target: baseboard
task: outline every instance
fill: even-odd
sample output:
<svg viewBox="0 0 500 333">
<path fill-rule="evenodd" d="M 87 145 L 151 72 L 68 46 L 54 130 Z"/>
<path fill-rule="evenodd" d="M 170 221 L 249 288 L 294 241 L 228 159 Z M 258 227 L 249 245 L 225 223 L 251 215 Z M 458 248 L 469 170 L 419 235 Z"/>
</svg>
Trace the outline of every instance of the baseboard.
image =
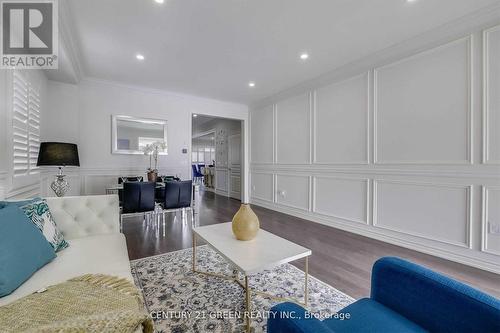
<svg viewBox="0 0 500 333">
<path fill-rule="evenodd" d="M 500 265 L 496 259 L 491 261 L 471 256 L 479 251 L 467 250 L 471 252 L 470 255 L 466 255 L 441 248 L 426 244 L 422 244 L 410 239 L 405 235 L 395 236 L 396 233 L 387 234 L 387 232 L 372 226 L 362 225 L 358 226 L 348 222 L 333 218 L 326 218 L 301 210 L 283 206 L 270 202 L 259 199 L 251 198 L 251 204 L 273 210 L 296 217 L 308 220 L 312 222 L 318 223 L 344 231 L 350 232 L 381 241 L 413 250 L 452 261 L 462 264 L 498 274 L 500 274 Z M 447 247 L 447 244 L 442 245 Z"/>
<path fill-rule="evenodd" d="M 216 188 L 215 191 L 215 193 L 219 195 L 228 197 L 229 195 L 228 191 L 223 190 L 219 189 Z"/>
</svg>

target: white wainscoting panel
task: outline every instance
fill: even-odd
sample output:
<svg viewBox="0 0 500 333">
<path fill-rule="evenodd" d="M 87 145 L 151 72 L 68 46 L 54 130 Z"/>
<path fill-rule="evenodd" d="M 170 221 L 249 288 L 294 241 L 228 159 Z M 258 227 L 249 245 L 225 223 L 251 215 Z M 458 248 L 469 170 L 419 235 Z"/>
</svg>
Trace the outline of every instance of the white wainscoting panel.
<svg viewBox="0 0 500 333">
<path fill-rule="evenodd" d="M 290 164 L 294 163 L 305 164 L 310 163 L 310 115 L 310 94 L 306 93 L 277 103 L 276 108 L 277 116 L 276 118 L 277 122 L 276 126 L 277 158 L 277 163 Z"/>
<path fill-rule="evenodd" d="M 459 185 L 416 183 L 401 181 L 377 180 L 374 183 L 374 225 L 377 227 L 446 243 L 463 247 L 470 247 L 470 191 L 470 187 Z"/>
<path fill-rule="evenodd" d="M 484 107 L 484 163 L 500 163 L 500 74 L 500 26 L 497 26 L 484 32 Z"/>
<path fill-rule="evenodd" d="M 483 186 L 483 236 L 482 251 L 493 254 L 500 255 L 500 187 L 496 186 Z"/>
<path fill-rule="evenodd" d="M 374 115 L 375 127 L 375 161 L 382 164 L 393 163 L 435 164 L 439 163 L 454 164 L 463 164 L 471 161 L 471 114 L 470 103 L 471 49 L 471 38 L 464 38 L 386 66 L 375 69 Z"/>
<path fill-rule="evenodd" d="M 309 198 L 310 187 L 309 185 L 310 177 L 301 175 L 288 175 L 280 174 L 276 176 L 276 202 L 282 205 L 302 210 L 308 211 L 310 202 Z"/>
<path fill-rule="evenodd" d="M 273 201 L 273 174 L 262 173 L 252 172 L 251 175 L 251 194 L 252 198 L 258 199 L 271 202 Z"/>
<path fill-rule="evenodd" d="M 216 192 L 218 192 L 227 193 L 229 189 L 228 188 L 228 170 L 224 168 L 216 168 L 216 173 L 215 178 L 216 181 L 215 186 Z"/>
<path fill-rule="evenodd" d="M 491 20 L 468 31 L 464 30 L 438 38 L 429 32 L 429 43 L 407 48 L 405 52 L 384 50 L 388 56 L 380 58 L 378 54 L 363 62 L 347 64 L 330 76 L 326 75 L 265 99 L 259 106 L 276 103 L 268 108 L 274 115 L 266 127 L 251 127 L 252 137 L 269 137 L 272 131 L 274 159 L 270 164 L 271 143 L 252 145 L 251 169 L 254 188 L 251 202 L 281 212 L 425 253 L 494 272 L 500 273 L 500 25 Z M 260 111 L 251 109 L 251 115 L 261 119 Z M 266 155 L 265 163 L 261 157 L 262 149 Z"/>
<path fill-rule="evenodd" d="M 230 177 L 230 195 L 235 198 L 239 199 L 241 195 L 241 177 L 238 173 L 238 175 L 234 175 L 231 173 L 229 177 Z"/>
<path fill-rule="evenodd" d="M 368 192 L 369 188 L 367 179 L 353 179 L 324 176 L 317 176 L 313 178 L 314 186 L 314 193 L 313 212 L 349 221 L 366 224 L 368 223 Z"/>
<path fill-rule="evenodd" d="M 314 163 L 368 163 L 368 141 L 369 81 L 369 75 L 366 73 L 356 77 L 318 89 L 315 93 L 314 113 L 315 153 Z"/>
<path fill-rule="evenodd" d="M 273 114 L 273 105 L 251 113 L 251 127 L 252 131 L 251 140 L 251 147 L 256 148 L 251 150 L 252 163 L 272 163 L 273 161 Z"/>
<path fill-rule="evenodd" d="M 84 195 L 101 195 L 106 193 L 106 188 L 116 185 L 118 182 L 118 177 L 120 176 L 114 175 L 109 175 L 103 174 L 101 175 L 84 175 L 83 177 Z"/>
</svg>

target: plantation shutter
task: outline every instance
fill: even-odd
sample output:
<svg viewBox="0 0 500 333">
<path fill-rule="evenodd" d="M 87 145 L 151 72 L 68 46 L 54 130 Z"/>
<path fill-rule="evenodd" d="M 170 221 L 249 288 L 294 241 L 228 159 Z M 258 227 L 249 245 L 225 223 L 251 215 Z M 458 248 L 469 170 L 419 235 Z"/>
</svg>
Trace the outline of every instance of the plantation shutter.
<svg viewBox="0 0 500 333">
<path fill-rule="evenodd" d="M 28 122 L 28 128 L 29 146 L 28 150 L 29 160 L 29 174 L 35 174 L 39 172 L 39 168 L 36 166 L 37 162 L 39 149 L 40 145 L 40 94 L 39 89 L 34 86 L 33 84 L 29 84 L 29 92 L 28 97 L 29 101 L 28 108 L 29 113 Z"/>
<path fill-rule="evenodd" d="M 13 147 L 13 161 L 14 177 L 18 177 L 38 173 L 38 169 L 36 165 L 40 143 L 40 96 L 39 89 L 29 81 L 28 75 L 14 69 L 13 74 L 13 102 L 12 125 Z"/>
<path fill-rule="evenodd" d="M 29 170 L 29 161 L 28 148 L 29 144 L 28 125 L 28 118 L 29 114 L 28 107 L 28 83 L 24 76 L 17 71 L 13 71 L 13 76 L 13 153 L 14 177 L 17 177 L 28 174 Z"/>
</svg>

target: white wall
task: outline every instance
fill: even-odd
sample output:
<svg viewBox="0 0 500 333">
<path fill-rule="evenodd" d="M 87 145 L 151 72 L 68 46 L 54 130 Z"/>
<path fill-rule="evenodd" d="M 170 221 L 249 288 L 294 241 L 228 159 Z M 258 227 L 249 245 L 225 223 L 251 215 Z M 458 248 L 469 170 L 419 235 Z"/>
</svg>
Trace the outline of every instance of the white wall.
<svg viewBox="0 0 500 333">
<path fill-rule="evenodd" d="M 52 109 L 46 121 L 52 124 L 44 133 L 43 140 L 58 140 L 78 143 L 81 167 L 79 169 L 67 170 L 72 188 L 72 194 L 103 194 L 106 186 L 116 183 L 118 175 L 144 175 L 149 165 L 149 158 L 142 155 L 121 155 L 111 154 L 111 115 L 126 115 L 147 118 L 168 120 L 168 155 L 160 156 L 159 167 L 160 173 L 180 176 L 185 179 L 190 179 L 191 175 L 190 159 L 191 135 L 191 113 L 199 113 L 248 117 L 248 108 L 242 105 L 189 96 L 94 80 L 84 80 L 77 85 L 49 82 L 49 93 Z M 51 194 L 48 188 L 51 178 L 45 179 L 44 187 L 47 194 Z M 189 149 L 187 154 L 181 153 L 184 148 Z"/>
<path fill-rule="evenodd" d="M 500 26 L 447 38 L 437 45 L 429 33 L 430 46 L 388 61 L 375 60 L 361 71 L 356 72 L 346 67 L 342 71 L 352 75 L 316 85 L 306 86 L 303 90 L 266 99 L 271 102 L 251 109 L 251 201 L 256 204 L 332 226 L 500 273 L 500 99 Z"/>
</svg>

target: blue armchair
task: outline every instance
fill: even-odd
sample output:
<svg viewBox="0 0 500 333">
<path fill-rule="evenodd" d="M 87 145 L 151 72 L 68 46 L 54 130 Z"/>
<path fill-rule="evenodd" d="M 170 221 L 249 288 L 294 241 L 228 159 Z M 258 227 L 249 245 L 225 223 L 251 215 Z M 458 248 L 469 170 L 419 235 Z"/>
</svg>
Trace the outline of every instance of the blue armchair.
<svg viewBox="0 0 500 333">
<path fill-rule="evenodd" d="M 268 321 L 268 333 L 297 333 L 312 332 L 316 333 L 373 332 L 387 333 L 394 332 L 448 332 L 452 333 L 479 332 L 500 332 L 500 300 L 450 278 L 423 267 L 401 259 L 392 257 L 386 257 L 378 260 L 372 268 L 371 298 L 362 298 L 338 312 L 344 314 L 344 319 L 329 318 L 322 321 L 307 315 L 307 310 L 294 303 L 282 303 L 273 307 Z"/>
</svg>

